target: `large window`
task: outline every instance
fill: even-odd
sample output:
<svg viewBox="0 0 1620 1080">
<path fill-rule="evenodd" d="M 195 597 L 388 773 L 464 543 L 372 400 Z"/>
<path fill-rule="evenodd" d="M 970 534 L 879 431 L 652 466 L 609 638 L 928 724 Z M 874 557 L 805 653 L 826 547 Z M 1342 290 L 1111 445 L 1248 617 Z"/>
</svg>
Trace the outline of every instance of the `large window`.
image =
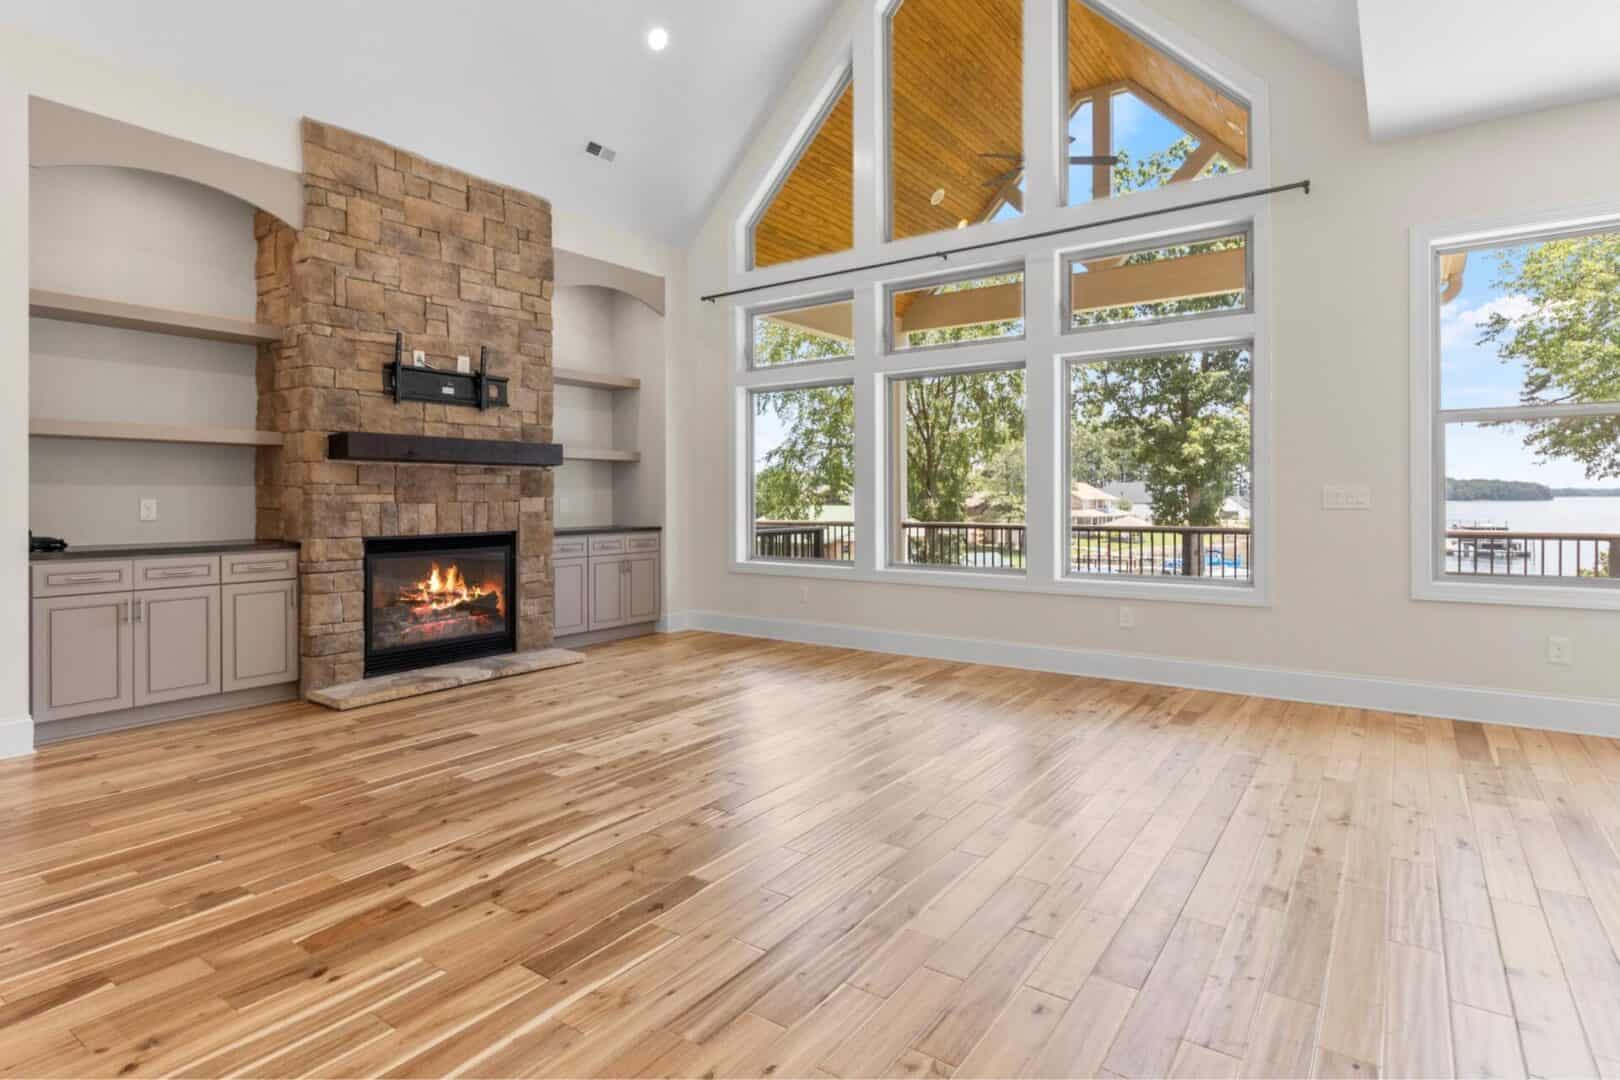
<svg viewBox="0 0 1620 1080">
<path fill-rule="evenodd" d="M 853 245 L 854 158 L 853 120 L 855 87 L 847 74 L 812 130 L 749 227 L 750 265 L 761 268 L 809 257 L 849 250 Z"/>
<path fill-rule="evenodd" d="M 854 519 L 852 501 L 854 478 L 854 390 L 848 383 L 753 392 L 749 397 L 751 461 L 751 553 L 756 559 L 848 562 L 854 558 Z"/>
<path fill-rule="evenodd" d="M 1432 412 L 1427 420 L 1431 482 L 1419 502 L 1420 595 L 1537 601 L 1560 596 L 1581 604 L 1582 592 L 1608 606 L 1620 600 L 1620 276 L 1620 222 L 1604 226 L 1499 235 L 1483 241 L 1435 242 L 1420 250 L 1429 351 L 1422 359 Z"/>
<path fill-rule="evenodd" d="M 1245 583 L 1253 580 L 1255 551 L 1252 542 L 1252 350 L 1246 343 L 1197 350 L 1072 363 L 1069 370 L 1068 572 L 1072 574 L 1178 578 Z"/>
<path fill-rule="evenodd" d="M 1209 197 L 1267 189 L 1265 87 L 1246 75 L 1186 59 L 1194 50 L 1165 26 L 1145 35 L 1108 0 L 873 0 L 852 23 L 854 247 L 847 257 L 759 273 L 744 244 L 718 297 L 749 295 L 731 314 L 731 568 L 741 573 L 941 588 L 1246 605 L 1267 604 L 1274 549 L 1269 527 L 1269 217 L 1264 201 L 1208 203 Z M 799 203 L 800 221 L 772 219 L 838 114 L 830 70 L 818 123 L 783 181 L 760 174 L 752 206 L 768 205 L 765 218 L 737 218 L 733 243 L 751 234 L 761 256 L 767 221 L 778 235 L 818 236 L 817 201 Z M 816 196 L 845 206 L 849 190 L 842 179 Z M 1025 19 L 1067 18 L 1057 37 Z M 1114 197 L 1147 189 L 1127 214 Z M 971 623 L 941 625 L 940 633 L 971 633 Z"/>
<path fill-rule="evenodd" d="M 925 235 L 984 221 L 1018 218 L 1023 208 L 1022 102 L 1023 98 L 1023 0 L 901 0 L 888 16 L 887 52 L 890 75 L 890 236 L 894 239 Z"/>
<path fill-rule="evenodd" d="M 893 563 L 1023 572 L 1026 558 L 1025 406 L 1023 369 L 957 372 L 897 378 L 890 382 L 892 506 L 896 508 L 892 546 Z"/>
<path fill-rule="evenodd" d="M 1090 3 L 1070 0 L 1067 5 L 1068 41 L 1067 92 L 1069 165 L 1066 186 L 1067 202 L 1072 205 L 1236 171 L 1248 167 L 1250 110 L 1243 101 L 1117 23 Z"/>
</svg>

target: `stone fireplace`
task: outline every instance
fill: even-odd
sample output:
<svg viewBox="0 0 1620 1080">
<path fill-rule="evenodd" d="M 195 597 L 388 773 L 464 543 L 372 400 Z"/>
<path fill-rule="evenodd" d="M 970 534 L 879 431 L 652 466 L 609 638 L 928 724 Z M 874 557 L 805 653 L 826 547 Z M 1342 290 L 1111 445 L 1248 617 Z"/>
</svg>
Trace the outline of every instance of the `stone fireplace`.
<svg viewBox="0 0 1620 1080">
<path fill-rule="evenodd" d="M 551 346 L 552 253 L 549 203 L 537 197 L 442 166 L 375 140 L 306 119 L 303 126 L 306 207 L 303 230 L 294 231 L 264 213 L 257 218 L 259 318 L 288 328 L 282 343 L 260 347 L 258 427 L 284 433 L 284 446 L 259 451 L 257 528 L 261 538 L 300 542 L 301 670 L 305 694 L 391 669 L 416 647 L 448 593 L 418 601 L 415 627 L 409 613 L 378 611 L 372 588 L 404 564 L 383 561 L 416 545 L 484 552 L 510 547 L 497 614 L 489 592 L 453 598 L 464 638 L 485 649 L 500 635 L 523 651 L 551 644 L 552 478 L 545 468 L 335 460 L 328 453 L 328 435 L 347 432 L 532 443 L 551 441 L 553 402 Z M 459 355 L 477 360 L 487 346 L 489 375 L 507 378 L 507 407 L 485 409 L 396 398 L 384 388 L 384 368 L 394 359 L 395 333 L 402 334 L 405 358 L 421 349 L 435 369 L 455 372 Z M 379 650 L 367 632 L 390 620 L 405 638 Z M 431 555 L 426 578 L 386 583 L 397 601 L 423 580 L 432 594 Z M 439 559 L 441 593 L 450 567 Z M 479 579 L 469 594 L 494 584 Z"/>
</svg>

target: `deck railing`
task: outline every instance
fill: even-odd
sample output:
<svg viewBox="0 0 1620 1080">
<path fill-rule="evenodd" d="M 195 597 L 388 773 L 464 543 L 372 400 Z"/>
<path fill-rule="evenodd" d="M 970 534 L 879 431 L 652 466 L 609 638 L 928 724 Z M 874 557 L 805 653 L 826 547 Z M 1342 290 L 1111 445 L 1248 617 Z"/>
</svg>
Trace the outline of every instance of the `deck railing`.
<svg viewBox="0 0 1620 1080">
<path fill-rule="evenodd" d="M 905 562 L 913 564 L 989 569 L 1024 569 L 1026 553 L 1026 528 L 1024 524 L 907 521 L 901 524 L 901 541 Z"/>
<path fill-rule="evenodd" d="M 1449 574 L 1527 578 L 1583 577 L 1620 578 L 1620 537 L 1588 533 L 1522 532 L 1499 529 L 1448 529 L 1445 534 L 1444 569 Z"/>
<path fill-rule="evenodd" d="M 1253 581 L 1251 534 L 1247 527 L 1227 526 L 1122 526 L 1101 524 L 1071 527 L 1070 571 L 1077 574 L 1116 574 L 1140 576 L 1179 576 L 1241 581 Z"/>
<path fill-rule="evenodd" d="M 754 555 L 761 558 L 836 561 L 852 561 L 854 545 L 854 522 L 760 521 L 754 525 Z"/>
<path fill-rule="evenodd" d="M 1069 565 L 1070 573 L 1194 577 L 1252 581 L 1250 531 L 1244 527 L 1112 526 L 1103 524 L 1071 527 Z M 901 547 L 907 564 L 984 569 L 1023 570 L 1027 556 L 1027 529 L 1023 523 L 937 522 L 906 521 L 901 526 Z M 764 521 L 755 524 L 754 555 L 759 558 L 852 561 L 855 529 L 852 522 Z"/>
</svg>

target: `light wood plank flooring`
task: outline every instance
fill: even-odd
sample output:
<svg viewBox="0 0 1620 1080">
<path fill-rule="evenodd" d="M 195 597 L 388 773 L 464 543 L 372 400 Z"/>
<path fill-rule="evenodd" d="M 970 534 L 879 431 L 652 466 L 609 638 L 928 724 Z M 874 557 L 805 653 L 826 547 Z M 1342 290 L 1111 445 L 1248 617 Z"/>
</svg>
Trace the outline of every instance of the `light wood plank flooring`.
<svg viewBox="0 0 1620 1080">
<path fill-rule="evenodd" d="M 584 666 L 343 714 L 288 704 L 63 745 L 0 766 L 0 1070 L 26 1076 L 1243 1076 L 1575 1075 L 1620 1072 L 1620 746 L 1608 740 L 685 633 L 598 647 Z"/>
</svg>

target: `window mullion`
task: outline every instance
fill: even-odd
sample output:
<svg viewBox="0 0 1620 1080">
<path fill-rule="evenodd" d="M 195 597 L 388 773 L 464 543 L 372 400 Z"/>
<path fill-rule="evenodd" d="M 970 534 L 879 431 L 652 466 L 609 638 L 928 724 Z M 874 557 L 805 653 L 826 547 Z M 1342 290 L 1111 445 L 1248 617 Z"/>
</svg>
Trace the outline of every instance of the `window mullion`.
<svg viewBox="0 0 1620 1080">
<path fill-rule="evenodd" d="M 1058 259 L 1053 253 L 1031 257 L 1026 264 L 1026 325 L 1025 424 L 1026 470 L 1025 496 L 1026 534 L 1026 573 L 1033 582 L 1061 581 L 1067 545 L 1061 533 L 1067 522 L 1065 419 L 1067 401 L 1059 371 L 1058 354 L 1061 346 Z"/>
<path fill-rule="evenodd" d="M 855 328 L 854 352 L 855 388 L 855 477 L 853 501 L 855 512 L 855 564 L 858 569 L 875 570 L 884 564 L 886 515 L 889 511 L 884 494 L 887 472 L 883 449 L 887 435 L 883 417 L 883 378 L 878 372 L 877 359 L 881 352 L 882 326 L 879 287 L 869 286 L 854 291 L 853 324 Z"/>
</svg>

